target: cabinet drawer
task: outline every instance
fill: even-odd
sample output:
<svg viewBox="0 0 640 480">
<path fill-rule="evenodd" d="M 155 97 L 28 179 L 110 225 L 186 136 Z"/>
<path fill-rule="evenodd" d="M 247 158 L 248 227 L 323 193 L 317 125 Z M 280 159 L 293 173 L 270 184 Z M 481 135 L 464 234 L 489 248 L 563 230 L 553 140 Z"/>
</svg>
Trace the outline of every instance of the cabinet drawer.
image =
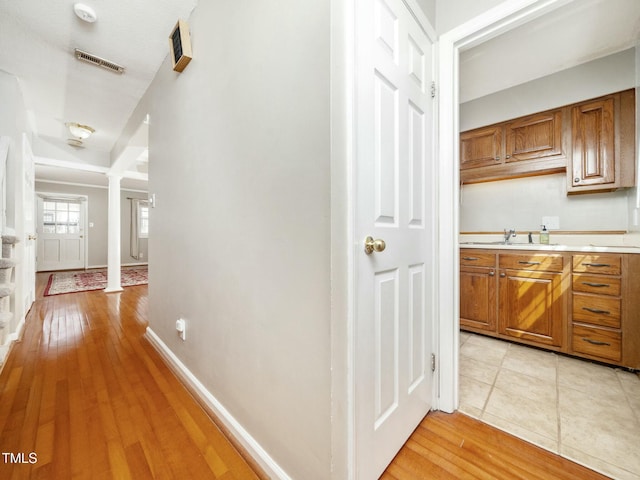
<svg viewBox="0 0 640 480">
<path fill-rule="evenodd" d="M 621 361 L 621 333 L 603 329 L 578 325 L 573 325 L 573 337 L 572 345 L 573 351 L 616 361 Z"/>
<path fill-rule="evenodd" d="M 471 250 L 465 250 L 460 252 L 460 265 L 473 266 L 491 267 L 495 267 L 496 263 L 496 255 L 493 253 L 487 253 L 479 252 Z"/>
<path fill-rule="evenodd" d="M 617 298 L 600 296 L 573 294 L 573 322 L 584 322 L 592 324 L 616 328 L 620 328 L 621 299 Z"/>
<path fill-rule="evenodd" d="M 621 255 L 603 254 L 586 254 L 584 255 L 573 255 L 573 272 L 580 272 L 613 275 L 621 275 Z"/>
<path fill-rule="evenodd" d="M 581 292 L 615 296 L 619 296 L 621 291 L 621 282 L 620 278 L 593 275 L 579 274 L 574 274 L 572 278 L 572 287 L 574 292 Z"/>
<path fill-rule="evenodd" d="M 533 270 L 554 271 L 559 272 L 563 270 L 563 257 L 558 255 L 540 254 L 501 254 L 499 260 L 500 269 L 520 269 Z"/>
</svg>

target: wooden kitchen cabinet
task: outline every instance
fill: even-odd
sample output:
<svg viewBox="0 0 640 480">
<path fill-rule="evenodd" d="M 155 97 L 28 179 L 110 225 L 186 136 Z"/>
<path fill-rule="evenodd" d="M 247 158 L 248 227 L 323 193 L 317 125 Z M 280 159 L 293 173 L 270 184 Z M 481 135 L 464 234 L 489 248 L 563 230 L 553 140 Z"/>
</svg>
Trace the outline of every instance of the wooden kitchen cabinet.
<svg viewBox="0 0 640 480">
<path fill-rule="evenodd" d="M 624 187 L 635 186 L 635 90 L 631 89 L 573 106 L 571 110 L 572 153 L 568 170 L 568 193 L 591 193 L 599 191 L 609 191 Z"/>
<path fill-rule="evenodd" d="M 566 313 L 566 298 L 563 277 L 563 259 L 562 255 L 540 254 L 501 254 L 499 260 L 499 286 L 498 333 L 509 337 L 513 337 L 547 346 L 561 348 L 563 344 L 563 326 Z"/>
<path fill-rule="evenodd" d="M 566 163 L 563 120 L 563 109 L 539 113 L 506 122 L 461 133 L 460 140 L 460 156 L 461 182 L 470 183 L 561 171 L 566 170 Z"/>
<path fill-rule="evenodd" d="M 602 361 L 613 362 L 633 368 L 640 368 L 640 317 L 640 309 L 637 298 L 640 286 L 640 258 L 636 255 L 610 254 L 573 254 L 572 259 L 572 316 L 571 353 Z"/>
<path fill-rule="evenodd" d="M 566 158 L 563 149 L 563 110 L 556 110 L 533 115 L 505 123 L 505 161 L 509 163 L 539 159 L 552 160 Z"/>
<path fill-rule="evenodd" d="M 501 125 L 482 128 L 467 132 L 461 134 L 460 157 L 460 166 L 461 170 L 495 165 L 500 163 L 503 155 L 503 127 Z"/>
<path fill-rule="evenodd" d="M 464 330 L 536 346 L 580 357 L 634 369 L 640 369 L 640 254 L 606 253 L 517 251 L 501 249 L 469 249 L 460 250 L 460 326 Z"/>
<path fill-rule="evenodd" d="M 489 253 L 481 253 L 471 250 L 462 250 L 460 254 L 460 323 L 470 331 L 483 332 L 496 332 L 497 307 L 496 298 L 497 291 L 496 270 L 496 255 Z"/>
<path fill-rule="evenodd" d="M 464 184 L 492 181 L 553 173 L 567 172 L 567 194 L 591 193 L 635 186 L 635 90 L 631 89 L 602 97 L 467 131 L 460 134 L 460 181 Z"/>
</svg>

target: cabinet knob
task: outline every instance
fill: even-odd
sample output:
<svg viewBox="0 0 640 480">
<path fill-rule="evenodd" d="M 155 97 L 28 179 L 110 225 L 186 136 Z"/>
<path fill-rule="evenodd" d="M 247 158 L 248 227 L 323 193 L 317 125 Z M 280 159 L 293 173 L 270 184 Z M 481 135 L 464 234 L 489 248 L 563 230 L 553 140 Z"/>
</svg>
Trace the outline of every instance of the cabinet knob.
<svg viewBox="0 0 640 480">
<path fill-rule="evenodd" d="M 506 273 L 500 273 L 500 277 L 502 278 L 506 277 Z"/>
<path fill-rule="evenodd" d="M 493 272 L 492 270 L 489 274 L 489 276 L 493 277 L 495 274 L 494 270 Z"/>
<path fill-rule="evenodd" d="M 580 178 L 576 178 L 578 177 L 574 178 L 574 182 L 577 183 L 581 182 L 580 181 Z"/>
<path fill-rule="evenodd" d="M 495 159 L 495 161 L 500 161 L 500 156 L 496 156 Z"/>
<path fill-rule="evenodd" d="M 511 155 L 506 155 L 506 159 L 512 158 L 511 157 Z"/>
</svg>

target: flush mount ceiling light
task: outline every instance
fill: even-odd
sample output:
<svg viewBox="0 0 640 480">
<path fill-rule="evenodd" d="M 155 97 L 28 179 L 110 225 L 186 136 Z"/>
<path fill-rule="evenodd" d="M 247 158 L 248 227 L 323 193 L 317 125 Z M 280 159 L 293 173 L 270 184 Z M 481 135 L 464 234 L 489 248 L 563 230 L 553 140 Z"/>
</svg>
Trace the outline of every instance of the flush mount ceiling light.
<svg viewBox="0 0 640 480">
<path fill-rule="evenodd" d="M 89 126 L 83 125 L 76 123 L 66 123 L 67 128 L 73 137 L 80 140 L 84 140 L 88 138 L 96 130 Z"/>
<path fill-rule="evenodd" d="M 80 3 L 76 3 L 73 8 L 76 15 L 82 20 L 89 23 L 93 23 L 97 20 L 97 16 L 94 10 L 90 7 L 84 4 Z"/>
</svg>

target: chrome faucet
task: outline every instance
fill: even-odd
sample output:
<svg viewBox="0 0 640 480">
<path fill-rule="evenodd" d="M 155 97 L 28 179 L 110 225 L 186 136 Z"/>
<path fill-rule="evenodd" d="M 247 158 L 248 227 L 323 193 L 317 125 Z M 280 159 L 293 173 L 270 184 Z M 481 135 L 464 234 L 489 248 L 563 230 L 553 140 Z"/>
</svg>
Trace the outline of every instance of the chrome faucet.
<svg viewBox="0 0 640 480">
<path fill-rule="evenodd" d="M 504 229 L 504 243 L 505 245 L 509 243 L 511 237 L 516 237 L 516 233 L 515 229 L 508 229 L 510 230 Z"/>
</svg>

